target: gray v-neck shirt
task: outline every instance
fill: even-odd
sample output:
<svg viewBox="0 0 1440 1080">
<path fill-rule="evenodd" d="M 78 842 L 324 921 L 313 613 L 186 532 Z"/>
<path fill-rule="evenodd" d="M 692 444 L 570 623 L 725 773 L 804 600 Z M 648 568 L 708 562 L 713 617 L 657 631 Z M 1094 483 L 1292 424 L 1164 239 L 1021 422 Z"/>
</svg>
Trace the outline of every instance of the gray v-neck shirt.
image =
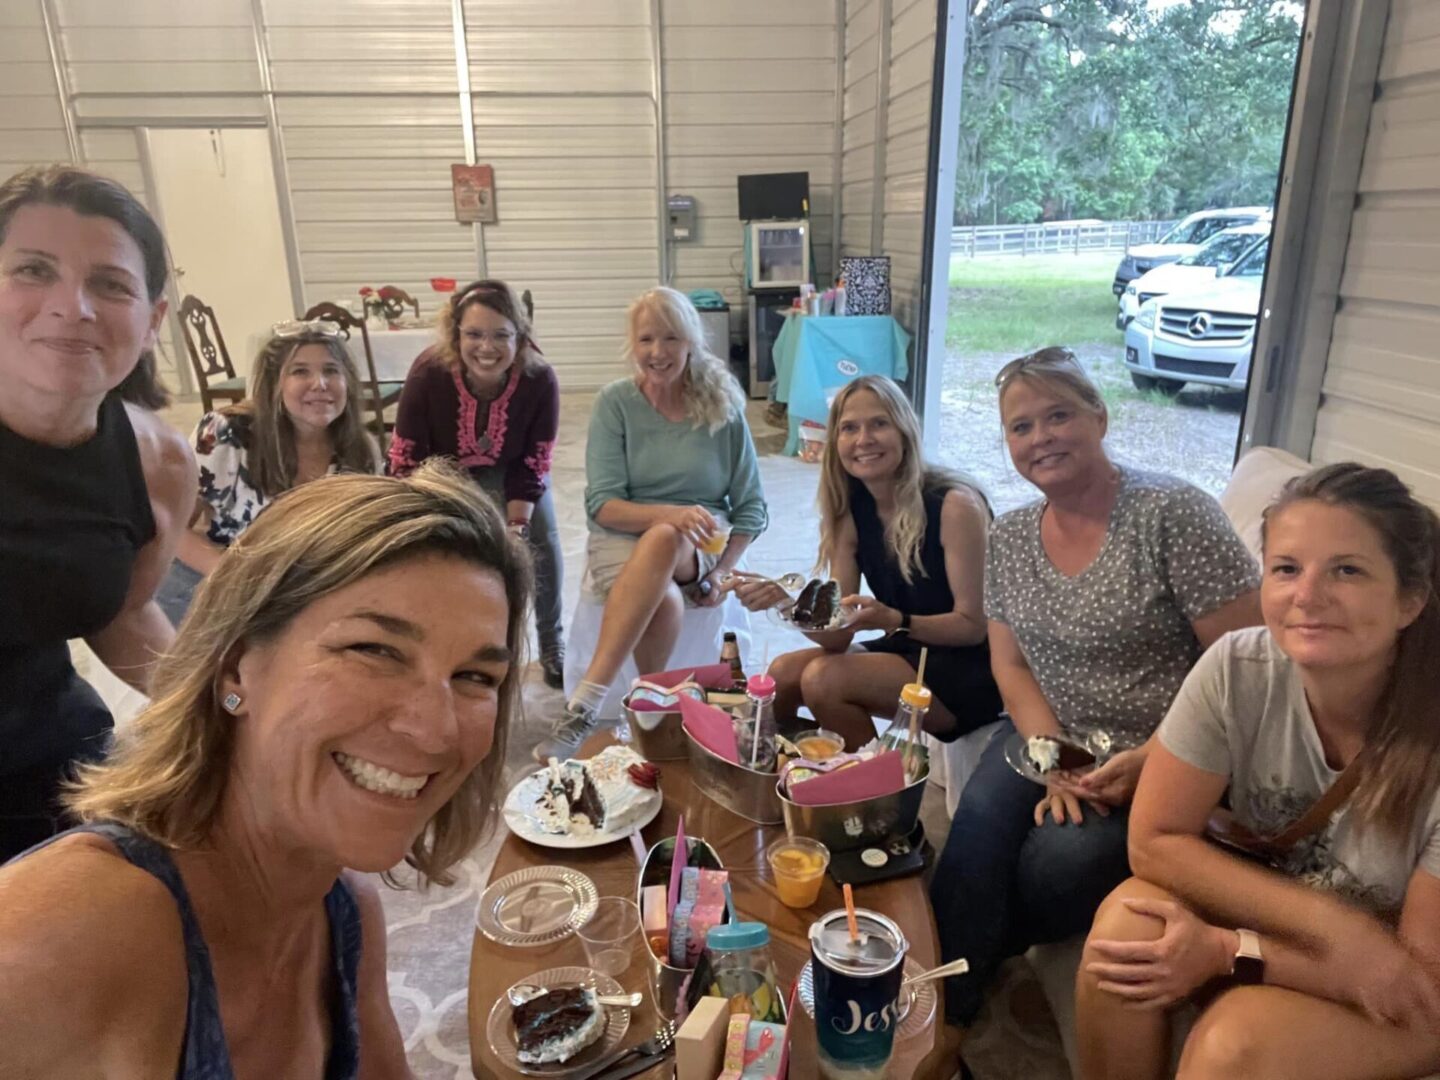
<svg viewBox="0 0 1440 1080">
<path fill-rule="evenodd" d="M 1259 568 L 1214 498 L 1180 479 L 1120 466 L 1121 482 L 1104 542 L 1094 562 L 1073 577 L 1062 574 L 1045 553 L 1039 536 L 1044 499 L 1001 516 L 992 527 L 986 561 L 985 606 L 987 618 L 1009 625 L 1039 685 L 1064 729 L 1080 738 L 1101 729 L 1123 743 L 1140 743 L 1155 730 L 1202 650 L 1191 623 L 1258 587 Z"/>
</svg>

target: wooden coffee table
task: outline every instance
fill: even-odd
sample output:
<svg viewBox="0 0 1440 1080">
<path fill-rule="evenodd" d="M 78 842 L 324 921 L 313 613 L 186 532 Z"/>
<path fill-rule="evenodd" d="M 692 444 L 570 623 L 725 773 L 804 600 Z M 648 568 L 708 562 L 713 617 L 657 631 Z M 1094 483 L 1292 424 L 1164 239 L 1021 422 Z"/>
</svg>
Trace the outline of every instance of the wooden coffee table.
<svg viewBox="0 0 1440 1080">
<path fill-rule="evenodd" d="M 771 930 L 771 953 L 786 993 L 809 957 L 808 927 L 821 913 L 843 906 L 841 890 L 827 877 L 815 907 L 797 911 L 781 905 L 764 855 L 767 844 L 784 833 L 783 826 L 759 826 L 721 807 L 695 788 L 687 761 L 661 762 L 664 803 L 659 817 L 642 831 L 647 848 L 673 834 L 683 813 L 687 836 L 703 838 L 716 848 L 730 877 L 736 907 L 741 916 L 765 922 Z M 495 944 L 477 931 L 472 947 L 468 1007 L 472 1068 L 477 1078 L 509 1078 L 519 1075 L 498 1062 L 486 1038 L 486 1023 L 495 1001 L 508 987 L 543 969 L 587 964 L 582 943 L 573 935 L 554 945 L 540 948 L 509 948 Z M 590 876 L 601 896 L 635 896 L 638 867 L 630 845 L 622 842 L 584 850 L 556 850 L 533 845 L 512 835 L 504 840 L 491 871 L 491 881 L 525 867 L 562 864 Z M 933 915 L 920 874 L 854 889 L 857 905 L 882 912 L 897 922 L 910 943 L 910 955 L 926 969 L 938 964 L 939 949 Z M 889 1075 L 927 1080 L 950 1080 L 958 1068 L 958 1040 L 943 1024 L 943 995 L 932 1023 L 921 1036 L 897 1043 Z M 659 1023 L 650 998 L 645 963 L 639 958 L 617 979 L 629 990 L 644 990 L 645 1002 L 633 1012 L 626 1045 L 647 1039 Z M 796 1078 L 817 1076 L 814 1024 L 797 1003 L 791 1073 Z M 614 740 L 608 731 L 589 741 L 578 756 L 589 757 Z M 673 1075 L 673 1061 L 642 1074 L 649 1080 Z"/>
</svg>

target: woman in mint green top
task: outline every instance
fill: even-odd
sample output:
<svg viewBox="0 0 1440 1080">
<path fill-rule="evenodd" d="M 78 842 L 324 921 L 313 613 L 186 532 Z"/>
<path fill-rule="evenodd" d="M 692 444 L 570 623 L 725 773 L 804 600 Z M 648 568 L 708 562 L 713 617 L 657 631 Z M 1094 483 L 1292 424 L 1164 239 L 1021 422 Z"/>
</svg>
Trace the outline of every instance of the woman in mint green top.
<svg viewBox="0 0 1440 1080">
<path fill-rule="evenodd" d="M 707 350 L 698 314 L 684 293 L 660 286 L 643 294 L 630 306 L 628 351 L 635 367 L 633 376 L 608 385 L 596 398 L 588 436 L 586 510 L 590 533 L 582 595 L 604 605 L 599 644 L 550 737 L 535 748 L 537 760 L 569 756 L 596 727 L 596 711 L 628 656 L 642 672 L 664 670 L 687 604 L 716 607 L 723 599 L 718 576 L 734 568 L 747 547 L 769 523 L 755 450 L 744 414 L 744 395 L 723 362 Z"/>
</svg>

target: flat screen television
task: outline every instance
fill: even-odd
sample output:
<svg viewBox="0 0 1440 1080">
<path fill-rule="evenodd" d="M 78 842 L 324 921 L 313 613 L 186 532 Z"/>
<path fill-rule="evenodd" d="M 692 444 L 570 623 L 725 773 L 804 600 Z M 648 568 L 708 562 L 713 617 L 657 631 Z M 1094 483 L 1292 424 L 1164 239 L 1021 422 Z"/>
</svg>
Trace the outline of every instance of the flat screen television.
<svg viewBox="0 0 1440 1080">
<path fill-rule="evenodd" d="M 754 174 L 737 176 L 739 220 L 746 221 L 808 218 L 808 172 Z"/>
</svg>

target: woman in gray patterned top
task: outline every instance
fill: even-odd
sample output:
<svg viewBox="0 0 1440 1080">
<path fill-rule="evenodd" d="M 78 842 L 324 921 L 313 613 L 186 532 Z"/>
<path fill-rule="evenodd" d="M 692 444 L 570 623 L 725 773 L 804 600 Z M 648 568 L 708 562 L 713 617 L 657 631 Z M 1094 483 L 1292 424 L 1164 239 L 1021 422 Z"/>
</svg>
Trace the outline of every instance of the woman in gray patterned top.
<svg viewBox="0 0 1440 1080">
<path fill-rule="evenodd" d="M 1115 1080 L 1159 1076 L 1168 1059 L 1166 1010 L 1217 978 L 1225 992 L 1208 998 L 1184 1048 L 1184 1075 L 1358 1079 L 1418 1077 L 1440 1071 L 1440 667 L 1440 521 L 1389 471 L 1341 462 L 1293 480 L 1264 518 L 1263 626 L 1228 634 L 1195 665 L 1158 732 L 1158 742 L 1136 796 L 1130 837 L 1136 875 L 1103 903 L 1092 930 L 1077 996 L 1083 1075 Z M 1259 836 L 1275 837 L 1309 812 L 1344 774 L 1350 797 L 1274 859 L 1278 874 L 1208 844 L 1201 834 L 1224 793 L 1237 822 Z"/>
<path fill-rule="evenodd" d="M 1256 564 L 1213 499 L 1179 479 L 1113 465 L 1102 446 L 1109 417 L 1098 391 L 1069 350 L 1053 348 L 1011 362 L 996 377 L 1008 450 L 1018 471 L 1042 492 L 1042 500 L 1000 517 L 991 529 L 984 588 L 992 667 L 1011 720 L 988 746 L 962 794 L 931 891 L 945 960 L 967 957 L 970 973 L 951 980 L 946 997 L 950 1020 L 968 1025 L 979 1013 L 986 985 L 1006 956 L 1084 932 L 1103 897 L 1128 875 L 1125 814 L 1156 727 L 1200 652 L 1226 631 L 1259 622 Z M 1004 744 L 1016 729 L 1026 737 L 1063 735 L 1081 743 L 1100 732 L 1122 749 L 1086 777 L 1053 776 L 1037 806 L 1036 787 L 1005 764 Z"/>
</svg>

